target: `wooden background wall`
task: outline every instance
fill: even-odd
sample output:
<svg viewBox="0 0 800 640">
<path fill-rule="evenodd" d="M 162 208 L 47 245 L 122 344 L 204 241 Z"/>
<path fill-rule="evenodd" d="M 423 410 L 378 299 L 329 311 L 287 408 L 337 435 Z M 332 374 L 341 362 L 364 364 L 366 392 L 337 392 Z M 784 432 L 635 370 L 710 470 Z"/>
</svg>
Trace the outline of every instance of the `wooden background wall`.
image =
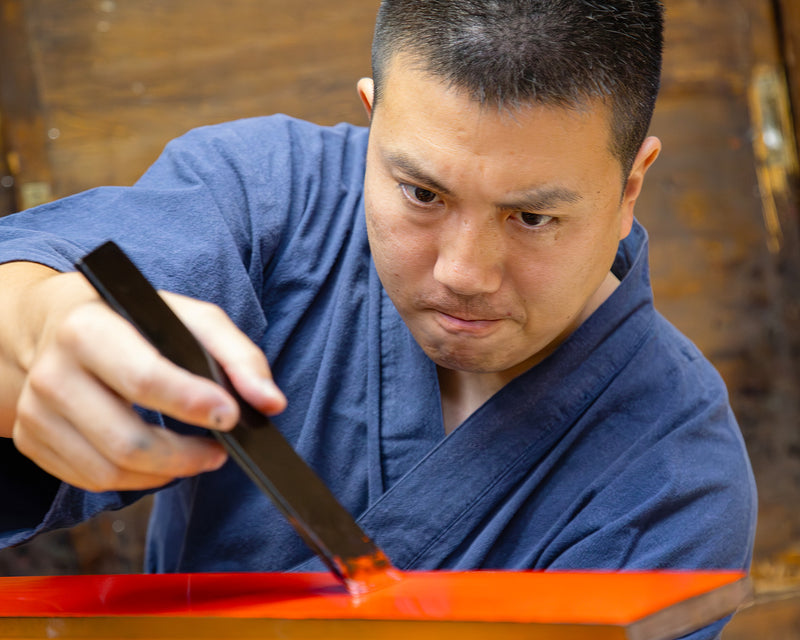
<svg viewBox="0 0 800 640">
<path fill-rule="evenodd" d="M 369 48 L 378 0 L 306 0 L 289 4 L 283 0 L 234 0 L 227 2 L 204 0 L 0 0 L 1 15 L 0 28 L 0 111 L 9 167 L 15 178 L 14 195 L 20 208 L 49 197 L 59 197 L 100 184 L 131 184 L 155 158 L 167 141 L 192 127 L 242 117 L 283 112 L 324 124 L 366 121 L 355 93 L 355 81 L 370 72 Z"/>
<path fill-rule="evenodd" d="M 707 353 L 725 378 L 752 457 L 760 492 L 760 521 L 754 567 L 761 605 L 739 617 L 726 638 L 758 637 L 764 623 L 758 612 L 769 611 L 773 637 L 800 638 L 800 395 L 800 256 L 798 238 L 796 139 L 791 118 L 800 123 L 800 4 L 795 0 L 666 0 L 667 34 L 663 88 L 652 129 L 664 141 L 664 152 L 651 173 L 637 213 L 651 233 L 652 270 L 657 306 Z M 366 123 L 355 93 L 355 81 L 369 72 L 369 43 L 378 0 L 229 0 L 0 0 L 0 129 L 4 153 L 0 157 L 0 213 L 101 184 L 130 184 L 153 161 L 168 140 L 194 126 L 281 111 L 324 124 L 345 120 Z M 99 518 L 68 533 L 57 533 L 17 550 L 0 553 L 0 573 L 137 571 L 147 503 L 130 511 Z"/>
</svg>

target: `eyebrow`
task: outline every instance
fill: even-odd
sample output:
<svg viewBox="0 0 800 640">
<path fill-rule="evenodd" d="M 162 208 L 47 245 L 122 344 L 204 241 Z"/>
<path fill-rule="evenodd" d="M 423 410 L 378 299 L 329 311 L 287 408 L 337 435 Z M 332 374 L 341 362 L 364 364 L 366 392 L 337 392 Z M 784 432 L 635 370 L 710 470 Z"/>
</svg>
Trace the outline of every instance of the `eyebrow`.
<svg viewBox="0 0 800 640">
<path fill-rule="evenodd" d="M 551 187 L 535 188 L 528 191 L 523 191 L 519 197 L 513 201 L 498 205 L 500 209 L 512 210 L 529 211 L 533 212 L 547 210 L 551 209 L 560 204 L 575 204 L 579 202 L 583 199 L 582 195 L 576 191 L 564 187 L 555 186 Z"/>
<path fill-rule="evenodd" d="M 385 154 L 385 161 L 389 164 L 399 169 L 409 177 L 421 185 L 428 187 L 440 194 L 445 195 L 452 195 L 450 190 L 429 175 L 408 156 L 401 152 L 389 152 Z"/>
<path fill-rule="evenodd" d="M 544 186 L 519 191 L 519 196 L 508 202 L 500 203 L 496 205 L 499 209 L 509 210 L 538 211 L 551 209 L 560 204 L 576 204 L 584 198 L 579 192 L 565 187 L 557 186 Z M 452 196 L 452 191 L 427 173 L 409 156 L 402 152 L 394 151 L 384 154 L 385 161 L 401 171 L 418 184 L 441 195 Z"/>
</svg>

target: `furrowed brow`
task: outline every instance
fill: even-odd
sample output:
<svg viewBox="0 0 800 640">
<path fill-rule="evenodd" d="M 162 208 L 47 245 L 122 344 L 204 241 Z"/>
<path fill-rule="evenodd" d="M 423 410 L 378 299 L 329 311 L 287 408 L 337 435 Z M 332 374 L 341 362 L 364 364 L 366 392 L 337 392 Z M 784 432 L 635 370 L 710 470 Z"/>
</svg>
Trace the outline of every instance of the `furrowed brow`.
<svg viewBox="0 0 800 640">
<path fill-rule="evenodd" d="M 561 204 L 576 204 L 584 198 L 580 193 L 569 188 L 557 186 L 549 187 L 544 186 L 520 191 L 520 195 L 505 203 L 497 204 L 498 209 L 510 210 L 533 211 L 531 212 L 550 210 Z M 399 151 L 384 152 L 384 159 L 387 164 L 399 170 L 420 186 L 427 188 L 439 194 L 450 196 L 452 192 L 437 180 L 429 175 L 408 155 Z"/>
<path fill-rule="evenodd" d="M 416 163 L 412 158 L 401 152 L 388 152 L 384 154 L 385 163 L 398 169 L 419 185 L 442 195 L 451 195 L 451 191 L 435 179 L 429 175 L 420 167 Z"/>
<path fill-rule="evenodd" d="M 511 201 L 499 205 L 501 209 L 512 210 L 531 211 L 533 212 L 550 210 L 561 204 L 575 204 L 581 201 L 583 197 L 580 193 L 564 187 L 543 188 L 535 189 L 525 193 Z"/>
</svg>

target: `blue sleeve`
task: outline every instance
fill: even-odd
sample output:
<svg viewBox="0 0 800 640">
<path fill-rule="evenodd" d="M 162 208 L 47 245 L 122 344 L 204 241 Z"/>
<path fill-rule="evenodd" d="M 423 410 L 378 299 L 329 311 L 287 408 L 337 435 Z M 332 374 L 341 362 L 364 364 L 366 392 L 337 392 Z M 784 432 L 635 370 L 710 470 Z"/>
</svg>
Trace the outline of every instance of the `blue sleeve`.
<svg viewBox="0 0 800 640">
<path fill-rule="evenodd" d="M 102 187 L 0 219 L 0 263 L 18 260 L 38 262 L 60 271 L 72 270 L 74 261 L 109 238 L 117 242 L 157 287 L 217 303 L 254 342 L 260 342 L 267 326 L 263 303 L 268 279 L 289 237 L 325 203 L 337 203 L 341 172 L 347 168 L 349 155 L 357 156 L 363 143 L 350 144 L 360 129 L 346 125 L 324 128 L 280 115 L 199 128 L 169 143 L 160 157 L 133 187 Z M 0 546 L 18 543 L 40 532 L 77 523 L 102 510 L 119 508 L 139 496 L 131 493 L 89 494 L 64 484 L 57 486 L 39 471 L 39 483 L 26 482 L 19 494 L 24 510 L 0 510 Z M 8 445 L 0 451 L 0 465 L 10 472 L 20 455 Z M 160 416 L 150 415 L 150 420 L 161 421 Z"/>
</svg>

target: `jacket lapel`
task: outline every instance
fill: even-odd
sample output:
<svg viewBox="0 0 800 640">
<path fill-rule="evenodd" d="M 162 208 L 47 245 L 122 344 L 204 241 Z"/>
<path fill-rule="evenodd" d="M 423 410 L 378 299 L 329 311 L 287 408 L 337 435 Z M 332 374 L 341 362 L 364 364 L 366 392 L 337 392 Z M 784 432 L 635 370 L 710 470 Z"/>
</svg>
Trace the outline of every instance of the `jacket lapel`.
<svg viewBox="0 0 800 640">
<path fill-rule="evenodd" d="M 652 314 L 639 312 L 652 306 L 649 286 L 641 287 L 641 279 L 647 280 L 646 237 L 638 225 L 618 256 L 615 272 L 627 275 L 615 294 L 549 358 L 509 383 L 445 439 L 434 366 L 421 352 L 384 292 L 380 309 L 381 367 L 370 380 L 381 383 L 369 391 L 376 395 L 376 415 L 381 417 L 370 449 L 377 458 L 370 460 L 380 494 L 358 521 L 400 569 L 434 569 L 443 565 L 464 541 L 472 535 L 496 512 L 512 489 L 533 474 L 547 472 L 537 466 L 560 441 L 569 438 L 571 427 L 598 397 L 637 350 L 651 328 Z M 295 569 L 312 571 L 322 566 L 311 560 Z M 392 447 L 400 447 L 399 464 Z"/>
</svg>

